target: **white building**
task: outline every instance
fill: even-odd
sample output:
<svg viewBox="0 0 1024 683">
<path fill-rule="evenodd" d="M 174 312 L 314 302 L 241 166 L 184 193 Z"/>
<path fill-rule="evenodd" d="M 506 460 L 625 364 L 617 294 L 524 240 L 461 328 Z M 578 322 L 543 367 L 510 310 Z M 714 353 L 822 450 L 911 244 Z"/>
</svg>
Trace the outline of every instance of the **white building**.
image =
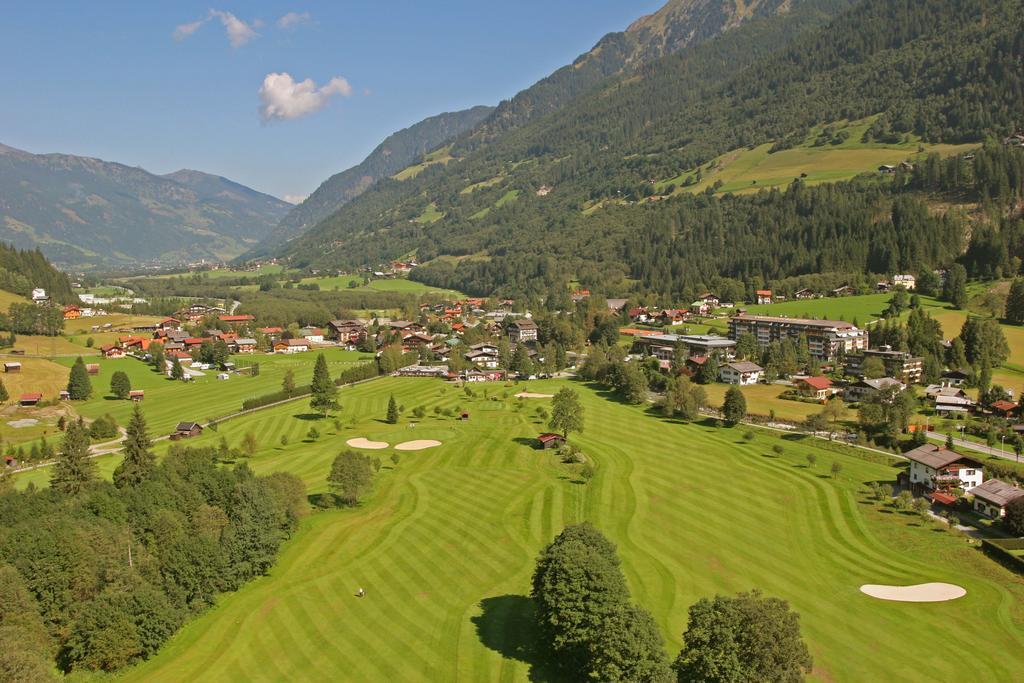
<svg viewBox="0 0 1024 683">
<path fill-rule="evenodd" d="M 927 489 L 942 489 L 961 488 L 968 492 L 984 482 L 983 466 L 980 462 L 939 445 L 925 444 L 905 453 L 904 457 L 910 460 L 909 480 L 912 485 L 920 485 Z"/>
<path fill-rule="evenodd" d="M 736 361 L 722 365 L 719 372 L 720 378 L 725 383 L 737 385 L 749 385 L 759 383 L 764 369 L 758 365 L 749 361 Z"/>
<path fill-rule="evenodd" d="M 1007 505 L 1015 500 L 1024 497 L 1024 490 L 997 479 L 990 479 L 974 489 L 970 492 L 974 497 L 973 508 L 976 512 L 994 519 L 998 519 L 1005 516 L 1005 510 Z"/>
<path fill-rule="evenodd" d="M 916 279 L 914 275 L 906 274 L 897 274 L 892 277 L 892 283 L 894 287 L 901 286 L 907 290 L 914 290 L 916 286 Z"/>
</svg>

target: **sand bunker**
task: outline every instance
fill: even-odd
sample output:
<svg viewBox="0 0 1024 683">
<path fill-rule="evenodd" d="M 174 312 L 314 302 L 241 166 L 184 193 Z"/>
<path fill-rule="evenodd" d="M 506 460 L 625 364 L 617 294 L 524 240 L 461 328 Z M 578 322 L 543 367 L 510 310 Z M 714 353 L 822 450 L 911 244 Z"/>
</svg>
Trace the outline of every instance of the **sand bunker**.
<svg viewBox="0 0 1024 683">
<path fill-rule="evenodd" d="M 347 439 L 346 444 L 351 447 L 363 449 L 384 449 L 388 447 L 387 442 L 371 441 L 362 437 Z"/>
<path fill-rule="evenodd" d="M 19 428 L 30 427 L 38 424 L 38 420 L 30 418 L 21 419 L 10 421 L 6 424 L 14 428 Z"/>
<path fill-rule="evenodd" d="M 416 451 L 438 446 L 442 445 L 442 442 L 435 440 L 414 440 L 397 444 L 395 447 L 396 450 L 409 451 Z"/>
<path fill-rule="evenodd" d="M 551 394 L 536 393 L 526 392 L 521 392 L 514 395 L 518 398 L 551 398 L 554 396 Z"/>
<path fill-rule="evenodd" d="M 886 600 L 908 602 L 936 602 L 954 600 L 966 595 L 966 590 L 958 585 L 936 582 L 906 586 L 898 586 L 867 584 L 860 586 L 860 591 L 874 598 Z"/>
</svg>

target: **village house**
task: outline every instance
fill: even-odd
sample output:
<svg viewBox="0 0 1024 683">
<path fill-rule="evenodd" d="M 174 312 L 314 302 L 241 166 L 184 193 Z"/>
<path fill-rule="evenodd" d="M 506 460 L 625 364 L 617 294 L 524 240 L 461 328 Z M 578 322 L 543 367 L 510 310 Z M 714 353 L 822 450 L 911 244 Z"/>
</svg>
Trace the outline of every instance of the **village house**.
<svg viewBox="0 0 1024 683">
<path fill-rule="evenodd" d="M 508 329 L 508 334 L 510 341 L 514 343 L 526 342 L 533 342 L 537 340 L 538 330 L 537 325 L 531 319 L 525 318 L 513 321 Z"/>
<path fill-rule="evenodd" d="M 773 300 L 772 290 L 763 289 L 755 291 L 756 303 L 760 305 L 771 304 Z"/>
<path fill-rule="evenodd" d="M 680 309 L 662 309 L 655 317 L 658 324 L 669 326 L 681 324 L 687 320 L 687 312 Z"/>
<path fill-rule="evenodd" d="M 632 321 L 643 323 L 648 322 L 649 318 L 648 308 L 644 307 L 634 307 L 629 309 L 628 316 Z"/>
<path fill-rule="evenodd" d="M 976 487 L 982 485 L 984 478 L 982 464 L 976 460 L 939 445 L 928 443 L 904 453 L 904 457 L 911 461 L 908 473 L 910 485 L 928 490 L 937 489 L 947 491 L 958 488 L 971 492 Z"/>
<path fill-rule="evenodd" d="M 975 401 L 971 399 L 961 387 L 948 387 L 931 385 L 925 389 L 925 396 L 933 400 L 936 413 L 943 416 L 973 412 L 976 406 Z"/>
<path fill-rule="evenodd" d="M 398 370 L 396 374 L 400 376 L 409 377 L 429 377 L 447 379 L 449 373 L 447 367 L 442 365 L 411 365 Z"/>
<path fill-rule="evenodd" d="M 47 305 L 49 302 L 49 298 L 46 293 L 45 289 L 41 288 L 33 288 L 31 295 L 32 302 L 38 305 Z"/>
<path fill-rule="evenodd" d="M 729 318 L 729 338 L 736 342 L 742 334 L 749 333 L 754 337 L 759 347 L 764 348 L 774 342 L 786 339 L 798 340 L 802 335 L 806 338 L 809 352 L 815 359 L 825 361 L 834 361 L 841 352 L 847 355 L 858 353 L 868 348 L 868 333 L 849 323 L 843 321 L 777 317 L 739 313 Z"/>
<path fill-rule="evenodd" d="M 608 298 L 606 301 L 606 305 L 609 311 L 618 315 L 626 307 L 628 300 L 623 298 Z"/>
<path fill-rule="evenodd" d="M 721 381 L 729 384 L 742 385 L 740 386 L 755 384 L 760 381 L 763 371 L 762 367 L 750 361 L 734 361 L 721 366 L 719 372 Z"/>
<path fill-rule="evenodd" d="M 268 336 L 273 336 L 282 334 L 284 330 L 282 327 L 276 326 L 272 326 L 268 327 L 259 328 L 257 331 L 262 334 Z"/>
<path fill-rule="evenodd" d="M 897 387 L 900 391 L 904 390 L 906 386 L 894 378 L 888 377 L 873 379 L 863 379 L 849 385 L 845 388 L 843 398 L 848 402 L 863 402 L 866 398 L 891 387 Z"/>
<path fill-rule="evenodd" d="M 322 329 L 315 327 L 305 327 L 299 330 L 300 336 L 312 343 L 322 343 L 324 340 L 324 335 Z"/>
<path fill-rule="evenodd" d="M 433 337 L 424 333 L 415 333 L 403 335 L 402 342 L 403 349 L 407 351 L 415 350 L 425 346 L 430 346 L 433 342 Z"/>
<path fill-rule="evenodd" d="M 836 297 L 851 296 L 855 294 L 855 290 L 851 286 L 847 285 L 843 285 L 830 291 L 831 296 Z"/>
<path fill-rule="evenodd" d="M 101 345 L 100 350 L 103 356 L 108 359 L 125 358 L 125 351 L 121 347 L 111 344 Z"/>
<path fill-rule="evenodd" d="M 817 298 L 814 291 L 808 288 L 803 288 L 794 293 L 794 299 L 804 300 Z"/>
<path fill-rule="evenodd" d="M 172 317 L 167 317 L 157 323 L 156 328 L 162 330 L 181 330 L 181 321 Z"/>
<path fill-rule="evenodd" d="M 284 353 L 288 354 L 305 352 L 309 351 L 309 342 L 304 339 L 289 339 L 287 340 L 278 340 L 273 345 L 273 349 L 274 353 Z"/>
<path fill-rule="evenodd" d="M 82 311 L 80 307 L 76 305 L 71 304 L 64 307 L 63 310 L 63 319 L 68 320 L 78 319 L 82 317 Z"/>
<path fill-rule="evenodd" d="M 973 503 L 973 509 L 980 514 L 993 519 L 999 519 L 1005 516 L 1006 506 L 1015 500 L 1024 497 L 1024 490 L 997 479 L 990 479 L 970 490 L 974 498 Z"/>
<path fill-rule="evenodd" d="M 1019 411 L 1019 406 L 1015 402 L 1003 399 L 992 402 L 989 408 L 993 415 L 1007 419 L 1017 415 Z"/>
<path fill-rule="evenodd" d="M 799 395 L 819 401 L 825 401 L 833 395 L 834 391 L 832 386 L 832 382 L 828 377 L 822 376 L 800 377 L 794 381 L 795 386 Z"/>
<path fill-rule="evenodd" d="M 951 369 L 942 373 L 940 380 L 942 386 L 955 387 L 963 387 L 971 378 L 971 374 L 966 371 L 958 369 Z"/>
<path fill-rule="evenodd" d="M 244 338 L 240 337 L 233 340 L 229 343 L 229 348 L 235 353 L 251 353 L 255 352 L 257 344 L 256 340 L 252 338 Z"/>
<path fill-rule="evenodd" d="M 234 326 L 243 325 L 247 325 L 255 321 L 255 316 L 247 314 L 241 315 L 220 315 L 218 319 L 222 322 Z"/>
<path fill-rule="evenodd" d="M 100 372 L 100 364 L 96 363 L 90 363 L 85 365 L 87 374 L 92 375 L 98 375 Z"/>
<path fill-rule="evenodd" d="M 916 287 L 916 279 L 914 275 L 908 274 L 897 274 L 892 276 L 892 285 L 895 287 L 902 287 L 907 290 L 914 290 Z"/>
<path fill-rule="evenodd" d="M 399 320 L 388 322 L 387 327 L 392 331 L 398 331 L 404 333 L 416 333 L 425 331 L 425 328 L 420 323 L 412 321 L 405 321 Z"/>
</svg>

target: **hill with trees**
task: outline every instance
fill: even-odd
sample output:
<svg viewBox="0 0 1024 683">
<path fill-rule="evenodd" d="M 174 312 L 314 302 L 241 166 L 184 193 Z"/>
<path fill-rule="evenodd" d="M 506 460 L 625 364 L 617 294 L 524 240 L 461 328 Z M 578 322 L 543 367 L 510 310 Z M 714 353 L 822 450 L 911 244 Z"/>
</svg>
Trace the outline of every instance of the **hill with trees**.
<svg viewBox="0 0 1024 683">
<path fill-rule="evenodd" d="M 22 248 L 40 247 L 54 262 L 75 267 L 123 265 L 146 261 L 183 262 L 201 258 L 226 259 L 240 255 L 270 233 L 291 206 L 285 202 L 221 177 L 185 169 L 163 176 L 155 175 L 142 169 L 92 158 L 61 154 L 33 154 L 0 144 L 0 237 Z"/>
<path fill-rule="evenodd" d="M 871 119 L 860 140 L 863 145 L 989 142 L 986 159 L 1002 158 L 996 148 L 1013 132 L 1024 89 L 1021 69 L 1023 18 L 1010 0 L 929 1 L 863 0 L 852 5 L 844 2 L 790 3 L 787 12 L 757 17 L 718 36 L 606 80 L 561 108 L 477 146 L 457 140 L 449 164 L 431 166 L 412 178 L 382 182 L 287 246 L 284 252 L 296 266 L 355 267 L 415 253 L 422 264 L 412 276 L 428 283 L 474 293 L 543 294 L 574 280 L 603 292 L 656 291 L 683 297 L 726 276 L 747 285 L 768 279 L 827 272 L 883 272 L 949 265 L 968 244 L 968 219 L 961 211 L 931 211 L 936 187 L 906 182 L 910 174 L 870 175 L 834 185 L 811 186 L 796 177 L 788 188 L 741 196 L 719 195 L 714 184 L 695 196 L 665 181 L 702 168 L 724 153 L 770 143 L 774 152 L 785 150 L 831 122 Z M 1008 172 L 1017 162 L 1004 163 L 998 193 L 976 187 L 975 177 L 989 174 L 982 164 L 961 163 L 956 192 L 983 195 L 996 223 L 1013 218 L 1008 209 L 1020 190 Z M 919 167 L 933 169 L 949 162 L 939 157 L 917 160 Z"/>
</svg>

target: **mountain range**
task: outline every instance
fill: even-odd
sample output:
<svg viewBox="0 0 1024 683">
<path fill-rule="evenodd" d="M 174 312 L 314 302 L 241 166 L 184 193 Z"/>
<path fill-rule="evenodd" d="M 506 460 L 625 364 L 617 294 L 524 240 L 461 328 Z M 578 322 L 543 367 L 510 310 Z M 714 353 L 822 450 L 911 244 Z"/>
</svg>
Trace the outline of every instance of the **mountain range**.
<svg viewBox="0 0 1024 683">
<path fill-rule="evenodd" d="M 910 245 L 886 258 L 863 247 L 868 234 L 875 230 L 894 246 L 922 224 L 890 219 L 895 203 L 914 202 L 913 215 L 929 200 L 912 185 L 851 182 L 857 174 L 876 170 L 870 161 L 880 155 L 897 161 L 934 151 L 936 158 L 1013 133 L 1022 109 L 1024 18 L 1013 0 L 792 0 L 781 4 L 696 1 L 671 3 L 621 34 L 608 35 L 588 54 L 500 106 L 487 118 L 444 148 L 446 162 L 384 179 L 274 253 L 298 267 L 347 269 L 415 256 L 424 264 L 412 277 L 474 293 L 541 291 L 573 280 L 611 292 L 652 286 L 682 298 L 720 277 L 759 282 L 848 267 L 853 273 L 891 265 L 915 269 L 948 265 L 970 230 L 928 255 Z M 717 193 L 724 180 L 709 182 L 736 158 L 770 160 L 795 158 L 777 177 L 761 177 L 777 190 L 758 193 L 757 176 L 730 194 Z M 803 193 L 821 202 L 815 224 L 801 227 L 808 234 L 788 234 L 814 211 L 798 208 L 803 178 L 839 183 L 835 189 Z M 816 159 L 839 159 L 854 169 L 844 176 L 816 166 Z M 766 202 L 779 202 L 779 216 L 764 217 Z M 594 78 L 574 76 L 594 68 Z M 663 242 L 662 251 L 648 249 L 653 242 Z"/>
<path fill-rule="evenodd" d="M 162 176 L 138 168 L 92 158 L 61 154 L 34 154 L 0 144 L 0 239 L 22 248 L 39 247 L 55 262 L 76 267 L 128 265 L 148 261 L 170 263 L 228 259 L 240 255 L 266 237 L 292 206 L 286 202 L 218 176 L 191 170 L 182 170 Z"/>
</svg>

